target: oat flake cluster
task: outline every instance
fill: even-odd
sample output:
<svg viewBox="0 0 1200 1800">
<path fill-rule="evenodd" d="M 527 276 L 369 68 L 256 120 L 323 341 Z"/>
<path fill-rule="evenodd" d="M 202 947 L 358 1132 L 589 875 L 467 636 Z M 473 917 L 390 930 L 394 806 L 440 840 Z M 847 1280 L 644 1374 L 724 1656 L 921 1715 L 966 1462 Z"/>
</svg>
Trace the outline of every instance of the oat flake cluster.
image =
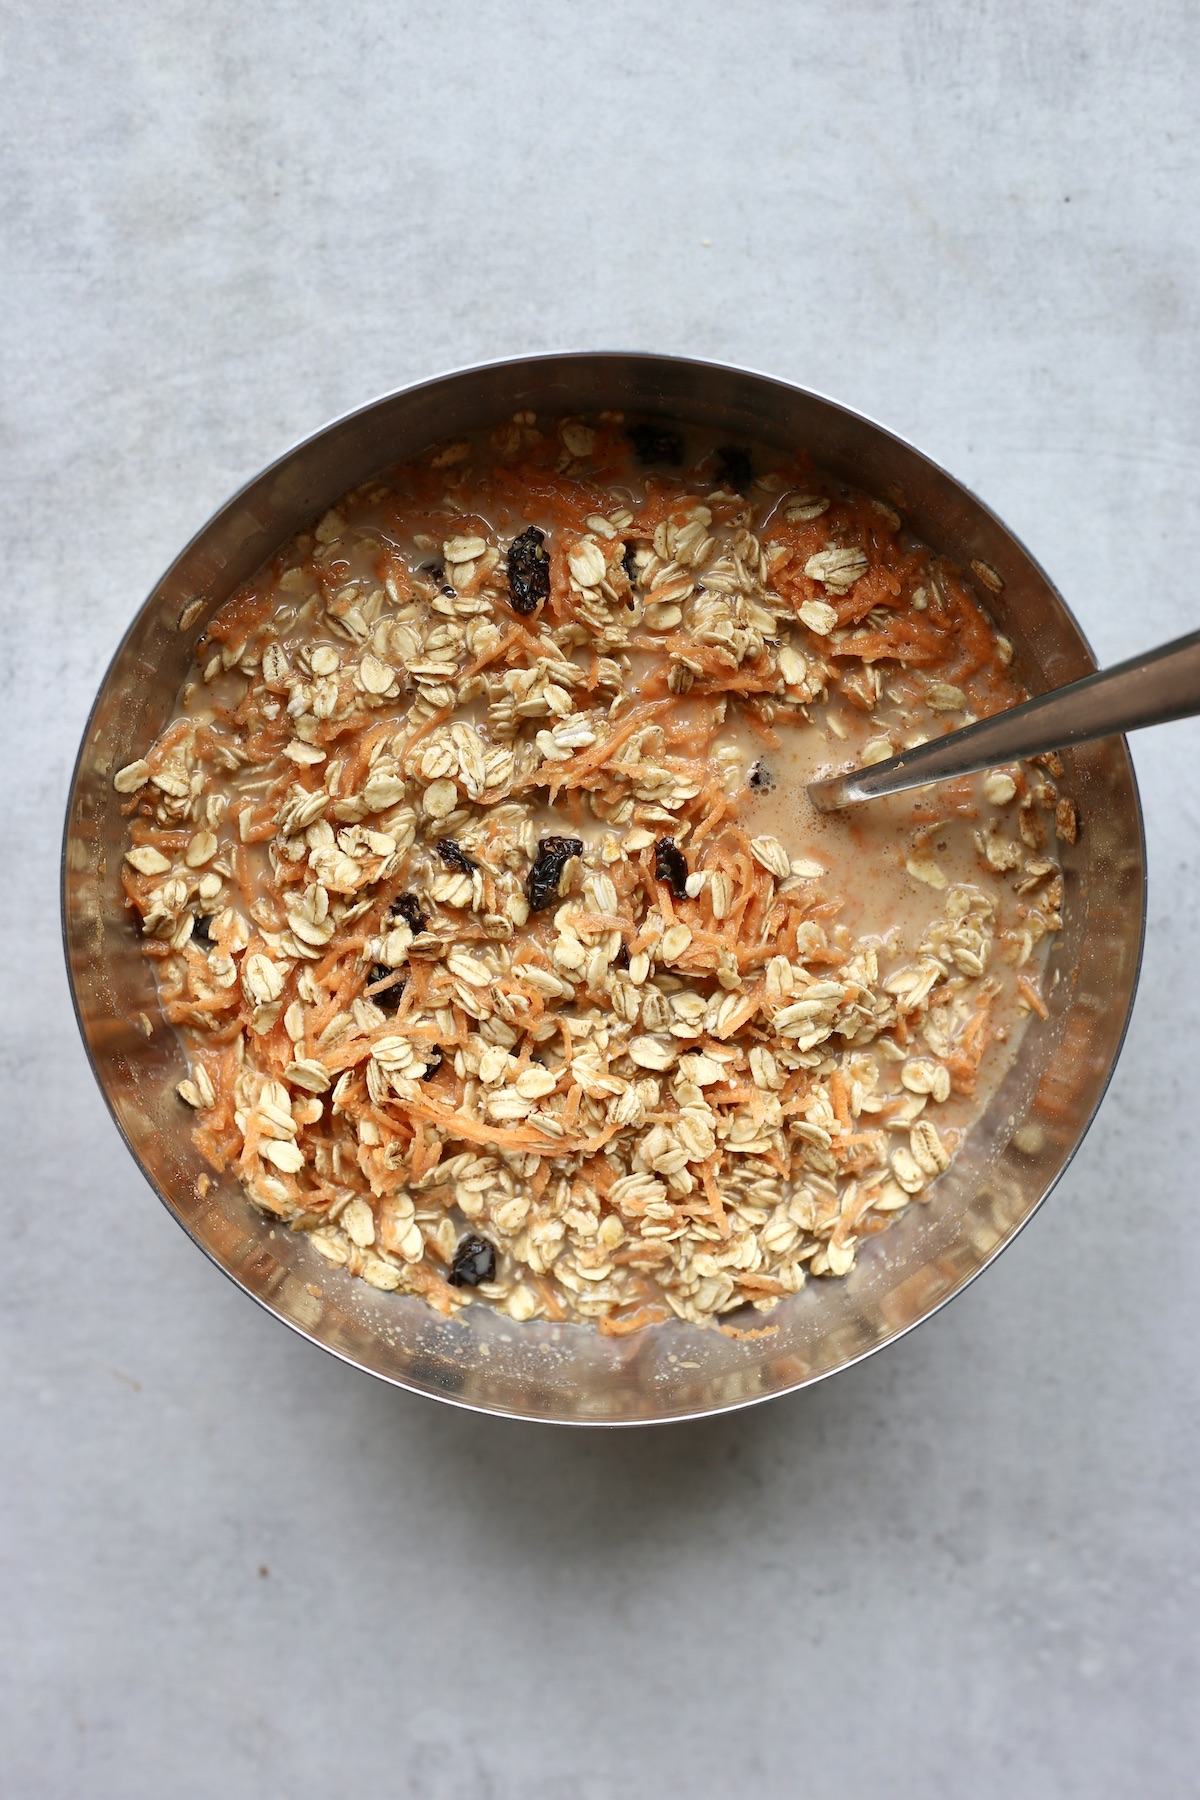
<svg viewBox="0 0 1200 1800">
<path fill-rule="evenodd" d="M 946 1169 L 961 1133 L 938 1122 L 952 1095 L 969 1097 L 993 1029 L 994 953 L 1032 974 L 1040 941 L 1059 926 L 1062 886 L 1044 822 L 1057 804 L 1059 835 L 1074 836 L 1074 811 L 1040 770 L 993 773 L 974 882 L 948 881 L 919 824 L 904 851 L 910 878 L 932 890 L 933 918 L 914 956 L 889 967 L 884 929 L 853 938 L 822 864 L 742 825 L 748 771 L 738 735 L 762 745 L 847 705 L 867 719 L 896 691 L 937 730 L 1013 702 L 1008 655 L 961 576 L 910 539 L 892 509 L 818 479 L 801 457 L 753 478 L 749 452 L 731 446 L 676 469 L 682 441 L 613 417 L 546 428 L 520 414 L 485 444 L 455 443 L 353 495 L 292 543 L 209 623 L 177 715 L 146 754 L 114 776 L 130 819 L 123 880 L 156 968 L 163 1010 L 186 1043 L 196 1140 L 214 1168 L 235 1170 L 250 1200 L 377 1288 L 418 1293 L 445 1313 L 481 1297 L 515 1318 L 583 1319 L 620 1333 L 673 1315 L 701 1323 L 748 1305 L 766 1313 L 813 1275 L 845 1275 L 859 1247 Z M 1024 978 L 1025 1004 L 1044 1011 L 1035 981 Z M 882 729 L 868 756 L 899 747 Z"/>
</svg>

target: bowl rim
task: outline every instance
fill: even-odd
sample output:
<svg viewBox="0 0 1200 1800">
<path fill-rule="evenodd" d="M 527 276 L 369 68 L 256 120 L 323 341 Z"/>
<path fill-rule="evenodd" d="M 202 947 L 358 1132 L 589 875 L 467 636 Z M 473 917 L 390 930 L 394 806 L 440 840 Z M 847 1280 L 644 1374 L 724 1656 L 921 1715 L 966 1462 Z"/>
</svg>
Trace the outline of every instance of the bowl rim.
<svg viewBox="0 0 1200 1800">
<path fill-rule="evenodd" d="M 1098 667 L 1092 646 L 1072 609 L 1023 539 L 969 486 L 921 448 L 872 416 L 821 391 L 746 365 L 656 351 L 609 349 L 535 352 L 449 367 L 431 376 L 384 391 L 299 438 L 230 492 L 180 549 L 138 605 L 103 670 L 88 711 L 70 773 L 59 860 L 60 935 L 72 1008 L 89 1067 L 109 1114 L 138 1171 L 174 1221 L 228 1281 L 301 1340 L 387 1386 L 464 1411 L 526 1423 L 602 1429 L 652 1428 L 733 1414 L 815 1386 L 845 1372 L 906 1338 L 966 1292 L 1022 1233 L 1061 1182 L 1082 1146 L 1106 1097 L 1128 1038 L 1143 966 L 1148 912 L 1147 832 L 1136 769 L 1124 734 L 1115 734 L 1130 783 L 1138 850 L 1139 912 L 1135 951 L 1125 1012 L 1109 1063 L 1091 1106 L 1058 1170 L 1019 1222 L 984 1254 L 976 1267 L 914 1319 L 835 1365 L 807 1374 L 786 1385 L 701 1408 L 668 1412 L 652 1417 L 596 1418 L 524 1411 L 425 1386 L 361 1362 L 276 1309 L 218 1257 L 175 1206 L 145 1166 L 126 1129 L 99 1068 L 85 1024 L 73 969 L 68 904 L 68 856 L 75 798 L 93 725 L 110 679 L 152 599 L 220 519 L 268 477 L 282 471 L 294 457 L 330 433 L 350 425 L 388 403 L 456 379 L 584 358 L 692 368 L 702 373 L 745 376 L 835 409 L 910 453 L 966 495 L 1015 545 L 1057 598 L 1094 667 Z"/>
</svg>

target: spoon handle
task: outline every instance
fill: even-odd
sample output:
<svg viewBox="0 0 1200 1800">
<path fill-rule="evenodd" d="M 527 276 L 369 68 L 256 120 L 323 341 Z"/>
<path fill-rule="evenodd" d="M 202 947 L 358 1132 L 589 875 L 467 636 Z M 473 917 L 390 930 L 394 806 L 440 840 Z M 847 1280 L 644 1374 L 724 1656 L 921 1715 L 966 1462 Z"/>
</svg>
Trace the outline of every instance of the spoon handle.
<svg viewBox="0 0 1200 1800">
<path fill-rule="evenodd" d="M 826 812 L 1068 746 L 1200 713 L 1200 630 L 1151 651 L 870 766 L 813 782 L 806 791 L 818 811 Z"/>
</svg>

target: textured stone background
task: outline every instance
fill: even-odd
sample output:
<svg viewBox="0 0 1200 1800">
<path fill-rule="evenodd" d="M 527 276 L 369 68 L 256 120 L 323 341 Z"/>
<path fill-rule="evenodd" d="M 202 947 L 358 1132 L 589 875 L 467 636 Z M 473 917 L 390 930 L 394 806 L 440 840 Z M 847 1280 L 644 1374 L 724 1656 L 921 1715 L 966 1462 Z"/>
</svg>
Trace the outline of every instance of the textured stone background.
<svg viewBox="0 0 1200 1800">
<path fill-rule="evenodd" d="M 1197 1540 L 1196 953 L 1197 726 L 1140 737 L 1153 889 L 1145 978 L 1128 1047 L 1100 1121 L 1054 1200 L 984 1282 L 911 1339 L 817 1391 L 727 1420 L 635 1434 L 583 1435 L 478 1419 L 384 1390 L 295 1340 L 222 1281 L 150 1197 L 107 1120 L 75 1037 L 58 947 L 56 857 L 65 785 L 89 699 L 127 619 L 174 552 L 233 487 L 326 416 L 452 364 L 547 347 L 658 347 L 745 363 L 829 391 L 908 435 L 983 493 L 1047 564 L 1108 661 L 1196 625 L 1198 406 L 1195 82 L 1200 16 L 1185 0 L 963 0 L 533 3 L 12 0 L 3 10 L 4 701 L 4 1137 L 2 1791 L 16 1800 L 314 1800 L 355 1793 L 471 1800 L 615 1800 L 619 1796 L 1175 1797 L 1195 1793 Z"/>
</svg>

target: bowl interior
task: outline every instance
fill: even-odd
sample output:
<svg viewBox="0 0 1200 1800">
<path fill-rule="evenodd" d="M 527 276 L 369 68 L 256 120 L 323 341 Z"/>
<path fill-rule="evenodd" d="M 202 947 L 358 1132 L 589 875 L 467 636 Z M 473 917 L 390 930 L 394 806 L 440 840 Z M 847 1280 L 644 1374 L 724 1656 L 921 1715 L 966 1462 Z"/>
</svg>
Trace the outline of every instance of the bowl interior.
<svg viewBox="0 0 1200 1800">
<path fill-rule="evenodd" d="M 932 1199 L 867 1244 L 848 1279 L 813 1283 L 771 1314 L 765 1334 L 740 1338 L 673 1323 L 618 1341 L 579 1326 L 516 1325 L 478 1305 L 446 1323 L 415 1298 L 381 1293 L 325 1263 L 301 1236 L 273 1225 L 248 1204 L 232 1176 L 205 1187 L 174 1086 L 185 1072 L 179 1045 L 158 1012 L 152 975 L 122 901 L 119 874 L 125 828 L 110 775 L 142 752 L 165 723 L 206 619 L 281 543 L 362 479 L 441 438 L 490 426 L 524 407 L 546 415 L 617 408 L 741 436 L 781 449 L 806 448 L 820 465 L 897 506 L 920 537 L 964 567 L 982 560 L 1004 584 L 979 596 L 1016 647 L 1017 669 L 1033 694 L 1088 674 L 1095 666 L 1078 624 L 1031 555 L 975 497 L 911 447 L 833 402 L 760 376 L 679 358 L 601 354 L 526 359 L 450 375 L 386 398 L 330 426 L 279 460 L 231 500 L 186 548 L 143 605 L 107 672 L 85 732 L 70 796 L 64 845 L 63 900 L 67 958 L 81 1030 L 108 1105 L 149 1182 L 190 1235 L 232 1279 L 295 1330 L 377 1376 L 441 1399 L 514 1416 L 574 1423 L 640 1423 L 695 1416 L 764 1399 L 831 1374 L 910 1329 L 971 1280 L 1017 1232 L 1059 1177 L 1099 1104 L 1121 1045 L 1137 978 L 1145 903 L 1141 815 L 1125 741 L 1095 743 L 1063 758 L 1082 821 L 1076 846 L 1061 845 L 1068 897 L 1046 980 L 1050 1018 L 1032 1021 L 1013 1068 Z"/>
</svg>

